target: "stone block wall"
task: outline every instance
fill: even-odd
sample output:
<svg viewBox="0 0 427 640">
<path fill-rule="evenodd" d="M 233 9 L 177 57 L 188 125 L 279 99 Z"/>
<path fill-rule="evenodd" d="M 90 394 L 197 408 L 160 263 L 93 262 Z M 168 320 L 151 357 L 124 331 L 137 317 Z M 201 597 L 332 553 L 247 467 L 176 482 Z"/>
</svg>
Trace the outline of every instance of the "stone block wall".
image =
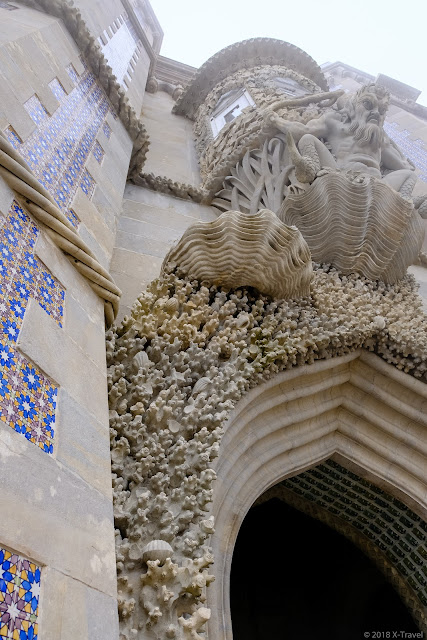
<svg viewBox="0 0 427 640">
<path fill-rule="evenodd" d="M 152 55 L 151 46 L 148 41 L 151 34 L 147 26 L 140 23 L 141 28 L 146 30 L 147 39 L 143 43 L 131 22 L 123 4 L 120 0 L 76 0 L 75 5 L 79 10 L 90 32 L 97 40 L 107 60 L 119 82 L 122 86 L 131 105 L 138 115 L 141 109 L 143 97 L 151 62 L 150 55 Z"/>
<path fill-rule="evenodd" d="M 117 601 L 105 358 L 104 304 L 26 209 L 24 201 L 1 181 L 0 188 L 0 457 L 0 568 L 4 577 L 0 591 L 0 637 L 32 637 L 38 633 L 44 640 L 76 637 L 89 640 L 118 640 Z M 133 142 L 61 21 L 18 4 L 15 11 L 0 10 L 3 39 L 0 48 L 0 127 L 11 142 L 106 269 L 110 263 Z"/>
<path fill-rule="evenodd" d="M 129 184 L 125 191 L 122 213 L 118 223 L 116 242 L 111 263 L 110 273 L 123 293 L 118 319 L 122 319 L 125 315 L 129 315 L 130 309 L 136 298 L 149 283 L 159 275 L 162 262 L 174 242 L 178 240 L 186 229 L 197 221 L 210 221 L 217 217 L 217 212 L 212 208 Z"/>
<path fill-rule="evenodd" d="M 170 95 L 162 90 L 154 94 L 146 93 L 144 97 L 142 120 L 150 137 L 150 146 L 146 163 L 143 169 L 144 173 L 152 173 L 157 176 L 165 176 L 173 180 L 196 186 L 200 184 L 200 175 L 198 161 L 194 142 L 193 123 L 189 119 L 170 113 L 175 102 Z"/>
</svg>

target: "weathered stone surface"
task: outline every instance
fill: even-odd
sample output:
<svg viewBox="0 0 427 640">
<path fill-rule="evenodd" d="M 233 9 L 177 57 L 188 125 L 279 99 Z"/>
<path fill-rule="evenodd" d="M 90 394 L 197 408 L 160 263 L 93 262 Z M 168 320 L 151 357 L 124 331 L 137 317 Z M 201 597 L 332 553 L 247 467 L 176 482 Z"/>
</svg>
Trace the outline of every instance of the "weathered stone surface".
<svg viewBox="0 0 427 640">
<path fill-rule="evenodd" d="M 207 568 L 213 561 L 210 544 L 213 539 L 217 558 L 227 553 L 227 562 L 232 554 L 225 531 L 231 526 L 227 518 L 236 511 L 242 516 L 250 505 L 244 496 L 235 495 L 234 503 L 220 501 L 221 539 L 214 537 L 214 518 L 209 503 L 231 486 L 220 471 L 220 483 L 216 484 L 215 460 L 222 445 L 224 427 L 231 410 L 249 390 L 288 368 L 291 378 L 309 375 L 304 365 L 341 356 L 347 362 L 364 350 L 373 350 L 386 361 L 426 382 L 427 378 L 427 319 L 422 315 L 414 281 L 409 275 L 395 285 L 373 282 L 356 275 L 340 276 L 334 268 L 315 266 L 311 297 L 292 301 L 271 300 L 248 289 L 224 291 L 167 272 L 137 299 L 129 319 L 108 333 L 109 395 L 110 399 L 112 468 L 114 489 L 121 632 L 126 639 L 141 631 L 148 640 L 170 637 L 185 638 L 189 627 L 201 631 L 209 615 L 206 611 L 204 587 L 213 580 Z M 287 437 L 279 441 L 283 457 L 296 447 L 291 474 L 298 465 L 312 465 L 330 455 L 337 448 L 356 460 L 361 444 L 357 438 L 350 440 L 351 422 L 340 410 L 344 396 L 340 386 L 350 379 L 348 371 L 337 370 L 333 378 L 326 373 L 318 380 L 306 380 L 311 396 L 302 410 L 298 383 L 280 387 L 280 402 L 288 403 L 287 411 L 274 417 L 270 399 L 251 410 L 266 410 L 264 428 L 281 430 L 285 414 L 295 422 Z M 373 442 L 373 437 L 364 432 L 362 445 L 369 448 L 370 459 L 386 454 L 390 480 L 399 483 L 391 461 L 401 464 L 415 500 L 423 495 L 421 457 L 393 447 L 398 436 Z M 264 456 L 271 456 L 271 473 L 283 473 L 283 459 L 276 464 L 279 444 L 267 436 L 255 456 L 244 437 L 232 442 L 240 453 L 248 488 L 250 474 Z M 153 540 L 166 540 L 173 548 L 173 559 L 167 560 L 162 572 L 159 561 L 142 561 L 143 548 Z M 408 375 L 407 389 L 415 388 L 402 411 L 416 421 L 422 409 L 424 385 Z M 227 574 L 219 572 L 220 585 L 215 597 L 222 593 Z M 346 420 L 340 437 L 334 435 L 340 417 Z M 388 401 L 392 408 L 400 395 L 392 389 Z M 169 599 L 162 599 L 154 584 L 171 594 Z M 262 469 L 257 471 L 258 491 L 264 490 L 261 480 Z M 228 455 L 222 456 L 218 468 L 231 462 Z M 216 610 L 212 630 L 217 633 L 219 623 Z M 259 431 L 254 427 L 250 436 L 258 442 Z M 301 431 L 300 423 L 309 417 L 307 430 Z M 315 364 L 321 369 L 330 367 L 326 362 Z M 362 428 L 365 418 L 361 415 L 357 424 Z M 326 391 L 332 385 L 338 385 L 335 392 Z M 245 412 L 244 423 L 248 424 L 250 413 Z M 399 422 L 409 428 L 406 416 Z"/>
<path fill-rule="evenodd" d="M 186 231 L 176 246 L 171 249 L 164 260 L 164 268 L 168 269 L 168 265 L 177 266 L 180 271 L 191 277 L 207 283 L 228 288 L 251 286 L 263 293 L 279 299 L 286 298 L 295 298 L 308 295 L 312 272 L 310 251 L 298 230 L 282 224 L 271 211 L 262 210 L 251 216 L 235 211 L 228 211 L 212 222 L 195 224 Z"/>
<path fill-rule="evenodd" d="M 307 242 L 315 261 L 333 264 L 343 274 L 356 272 L 372 280 L 381 280 L 387 283 L 394 283 L 405 275 L 407 268 L 416 261 L 423 242 L 424 230 L 422 219 L 411 203 L 401 197 L 395 190 L 374 177 L 356 175 L 352 177 L 338 172 L 332 172 L 317 178 L 307 191 L 296 195 L 290 194 L 286 198 L 278 217 L 289 225 L 296 225 Z"/>
</svg>

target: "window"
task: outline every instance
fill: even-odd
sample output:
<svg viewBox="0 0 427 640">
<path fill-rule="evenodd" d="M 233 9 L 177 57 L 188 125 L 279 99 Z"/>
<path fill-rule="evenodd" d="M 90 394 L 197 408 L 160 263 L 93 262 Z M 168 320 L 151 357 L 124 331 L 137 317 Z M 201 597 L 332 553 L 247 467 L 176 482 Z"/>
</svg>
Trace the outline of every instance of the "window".
<svg viewBox="0 0 427 640">
<path fill-rule="evenodd" d="M 297 97 L 308 94 L 308 91 L 294 80 L 290 78 L 284 77 L 274 77 L 274 83 L 278 89 L 282 90 L 285 93 Z"/>
<path fill-rule="evenodd" d="M 215 138 L 221 130 L 227 123 L 231 122 L 240 115 L 245 108 L 249 106 L 256 106 L 250 95 L 244 88 L 239 88 L 228 92 L 221 97 L 218 102 L 212 113 L 211 120 L 211 127 Z"/>
</svg>

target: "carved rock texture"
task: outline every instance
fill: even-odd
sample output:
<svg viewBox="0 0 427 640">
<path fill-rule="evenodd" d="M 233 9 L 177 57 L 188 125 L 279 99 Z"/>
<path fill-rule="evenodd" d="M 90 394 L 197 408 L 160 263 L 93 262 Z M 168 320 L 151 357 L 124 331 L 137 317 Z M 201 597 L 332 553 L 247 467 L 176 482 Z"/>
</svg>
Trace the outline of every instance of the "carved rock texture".
<svg viewBox="0 0 427 640">
<path fill-rule="evenodd" d="M 427 383 L 427 320 L 422 311 L 413 276 L 407 276 L 393 286 L 371 281 L 357 275 L 342 276 L 332 267 L 315 265 L 311 296 L 297 300 L 272 300 L 249 289 L 219 290 L 165 271 L 134 304 L 130 318 L 107 333 L 107 346 L 112 458 L 121 638 L 152 640 L 201 638 L 209 613 L 205 606 L 206 588 L 213 579 L 207 569 L 213 560 L 209 543 L 215 524 L 209 512 L 216 477 L 211 465 L 218 454 L 224 426 L 231 409 L 248 390 L 282 370 L 366 348 L 376 353 L 390 363 Z M 171 545 L 174 554 L 161 565 L 159 560 L 144 562 L 143 551 L 148 543 L 160 539 Z"/>
<path fill-rule="evenodd" d="M 169 263 L 179 267 L 180 271 L 189 276 L 216 286 L 231 288 L 246 286 L 254 287 L 264 294 L 280 299 L 287 298 L 294 298 L 308 295 L 312 276 L 311 255 L 306 243 L 298 230 L 284 225 L 273 212 L 265 209 L 250 216 L 234 211 L 224 213 L 212 222 L 195 224 L 186 231 L 178 243 L 167 255 L 164 262 L 165 266 Z"/>
<path fill-rule="evenodd" d="M 421 219 L 411 203 L 404 199 L 387 185 L 373 177 L 357 175 L 351 176 L 336 172 L 329 172 L 315 180 L 306 192 L 296 195 L 288 194 L 278 217 L 287 224 L 297 226 L 307 242 L 315 261 L 330 263 L 344 274 L 356 272 L 372 280 L 380 279 L 387 283 L 394 283 L 405 275 L 407 267 L 416 261 L 423 242 L 424 231 Z"/>
</svg>

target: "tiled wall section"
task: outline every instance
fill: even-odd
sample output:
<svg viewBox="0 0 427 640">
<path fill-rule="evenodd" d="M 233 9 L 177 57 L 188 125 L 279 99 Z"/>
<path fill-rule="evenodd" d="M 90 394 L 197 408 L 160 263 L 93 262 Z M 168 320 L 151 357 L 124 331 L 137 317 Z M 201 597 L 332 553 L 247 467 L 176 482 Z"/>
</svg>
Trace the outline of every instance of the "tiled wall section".
<svg viewBox="0 0 427 640">
<path fill-rule="evenodd" d="M 411 132 L 405 129 L 403 129 L 397 124 L 393 122 L 385 122 L 384 127 L 386 132 L 390 137 L 400 148 L 406 157 L 409 158 L 420 172 L 419 179 L 427 183 L 427 149 L 425 144 L 421 139 L 415 140 L 411 139 Z"/>
<path fill-rule="evenodd" d="M 0 638 L 15 640 L 36 640 L 38 635 L 38 610 L 41 575 L 40 567 L 31 561 L 3 548 L 0 548 Z"/>
<path fill-rule="evenodd" d="M 22 355 L 16 348 L 16 344 L 26 308 L 30 297 L 34 298 L 45 311 L 62 327 L 63 307 L 65 295 L 65 290 L 47 268 L 32 252 L 39 231 L 28 214 L 14 201 L 7 217 L 0 217 L 0 284 L 1 288 L 0 307 L 1 314 L 0 327 L 0 420 L 47 453 L 53 453 L 53 444 L 57 390 L 57 386 Z"/>
<path fill-rule="evenodd" d="M 98 39 L 102 49 L 102 51 L 119 83 L 124 86 L 125 90 L 129 87 L 135 67 L 142 45 L 126 13 L 118 17 Z"/>
<path fill-rule="evenodd" d="M 315 503 L 338 518 L 352 525 L 379 547 L 412 587 L 422 603 L 427 606 L 427 523 L 400 501 L 392 497 L 368 481 L 349 471 L 333 461 L 329 461 L 294 477 L 286 480 L 282 484 L 289 490 Z"/>
<path fill-rule="evenodd" d="M 109 102 L 92 73 L 86 69 L 80 78 L 72 64 L 67 69 L 69 76 L 76 86 L 68 96 L 57 78 L 50 81 L 49 86 L 60 104 L 54 113 L 50 116 L 35 94 L 24 105 L 27 111 L 38 127 L 30 137 L 23 142 L 12 128 L 8 127 L 5 132 L 9 140 L 29 164 L 38 179 L 52 195 L 60 208 L 75 227 L 79 224 L 75 212 L 70 211 L 70 205 L 79 185 L 90 198 L 95 190 L 95 181 L 85 168 L 85 164 L 91 152 L 98 149 L 96 138 L 99 130 L 108 126 L 104 121 L 109 109 Z"/>
</svg>

